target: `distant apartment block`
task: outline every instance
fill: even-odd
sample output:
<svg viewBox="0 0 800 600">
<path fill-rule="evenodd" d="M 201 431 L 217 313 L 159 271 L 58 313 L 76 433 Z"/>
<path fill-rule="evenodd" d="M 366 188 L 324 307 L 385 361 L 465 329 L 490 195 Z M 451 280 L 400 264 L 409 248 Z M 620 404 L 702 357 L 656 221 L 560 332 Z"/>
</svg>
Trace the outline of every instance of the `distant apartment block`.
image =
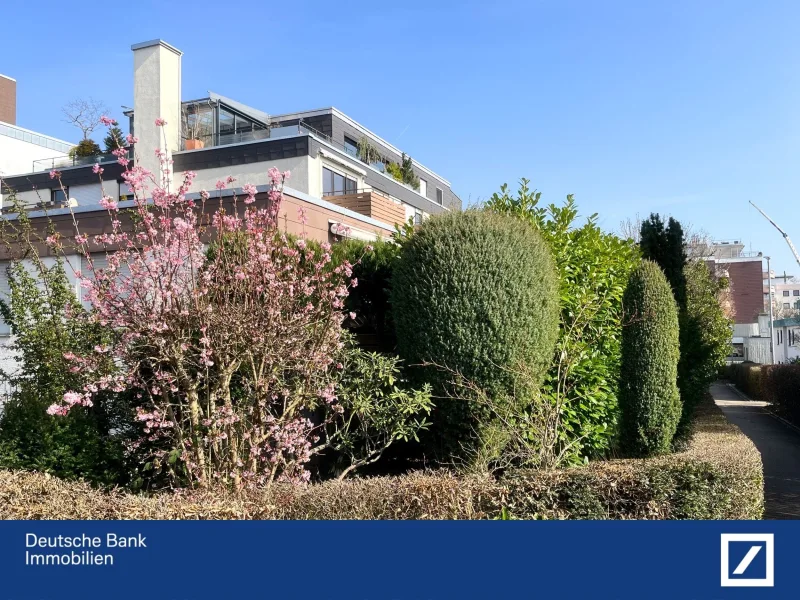
<svg viewBox="0 0 800 600">
<path fill-rule="evenodd" d="M 769 334 L 769 316 L 765 310 L 764 293 L 765 295 L 763 257 L 761 252 L 745 251 L 745 245 L 738 240 L 715 241 L 703 248 L 702 257 L 713 266 L 718 275 L 728 277 L 734 314 L 732 359 L 745 360 L 766 364 L 770 362 Z"/>
</svg>

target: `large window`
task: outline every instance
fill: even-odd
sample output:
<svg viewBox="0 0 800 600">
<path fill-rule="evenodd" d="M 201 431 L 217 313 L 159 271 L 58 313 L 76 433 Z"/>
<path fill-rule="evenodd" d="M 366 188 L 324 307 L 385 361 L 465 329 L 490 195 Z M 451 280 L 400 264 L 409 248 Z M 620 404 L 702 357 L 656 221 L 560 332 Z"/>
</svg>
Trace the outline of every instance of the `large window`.
<svg viewBox="0 0 800 600">
<path fill-rule="evenodd" d="M 437 187 L 436 190 L 436 202 L 441 205 L 443 205 L 443 191 L 442 189 Z"/>
<path fill-rule="evenodd" d="M 800 296 L 800 290 L 795 289 L 797 290 L 792 290 L 792 295 L 795 296 Z"/>
<path fill-rule="evenodd" d="M 341 195 L 348 194 L 353 194 L 357 192 L 357 181 L 325 167 L 323 167 L 323 196 Z"/>
<path fill-rule="evenodd" d="M 234 133 L 235 129 L 235 115 L 229 112 L 224 109 L 220 109 L 219 114 L 219 131 L 220 135 L 226 135 Z"/>
<path fill-rule="evenodd" d="M 786 297 L 788 297 L 790 295 L 790 291 L 788 290 L 784 290 L 783 292 L 783 296 Z"/>
<path fill-rule="evenodd" d="M 358 148 L 358 143 L 345 135 L 344 140 L 344 146 L 345 152 L 357 158 L 359 153 Z"/>
<path fill-rule="evenodd" d="M 427 181 L 421 178 L 419 180 L 420 187 L 419 188 L 419 193 L 423 196 L 427 197 Z"/>
</svg>

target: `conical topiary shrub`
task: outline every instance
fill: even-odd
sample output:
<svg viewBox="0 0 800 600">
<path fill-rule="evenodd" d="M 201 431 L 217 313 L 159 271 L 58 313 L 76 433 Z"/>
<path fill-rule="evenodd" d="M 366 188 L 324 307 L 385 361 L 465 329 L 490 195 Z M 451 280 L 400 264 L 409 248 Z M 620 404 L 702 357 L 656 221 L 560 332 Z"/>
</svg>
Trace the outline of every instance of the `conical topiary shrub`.
<svg viewBox="0 0 800 600">
<path fill-rule="evenodd" d="M 677 368 L 679 357 L 679 329 L 677 308 L 670 285 L 660 267 L 652 261 L 645 260 L 630 276 L 623 298 L 624 324 L 622 339 L 621 374 L 619 399 L 621 412 L 620 431 L 621 447 L 626 454 L 634 456 L 647 456 L 668 452 L 681 414 L 680 398 L 677 383 Z"/>
</svg>

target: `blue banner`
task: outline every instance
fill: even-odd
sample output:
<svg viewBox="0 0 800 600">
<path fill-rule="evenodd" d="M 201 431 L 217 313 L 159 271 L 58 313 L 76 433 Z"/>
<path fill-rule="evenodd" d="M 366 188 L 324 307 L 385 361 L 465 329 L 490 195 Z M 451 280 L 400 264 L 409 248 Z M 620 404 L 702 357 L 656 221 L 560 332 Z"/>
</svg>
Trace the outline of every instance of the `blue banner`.
<svg viewBox="0 0 800 600">
<path fill-rule="evenodd" d="M 533 522 L 511 521 L 475 522 L 270 522 L 0 521 L 0 600 L 44 599 L 204 599 L 252 598 L 373 600 L 377 599 L 630 598 L 639 600 L 653 598 L 797 598 L 800 594 L 800 521 L 708 522 Z"/>
</svg>

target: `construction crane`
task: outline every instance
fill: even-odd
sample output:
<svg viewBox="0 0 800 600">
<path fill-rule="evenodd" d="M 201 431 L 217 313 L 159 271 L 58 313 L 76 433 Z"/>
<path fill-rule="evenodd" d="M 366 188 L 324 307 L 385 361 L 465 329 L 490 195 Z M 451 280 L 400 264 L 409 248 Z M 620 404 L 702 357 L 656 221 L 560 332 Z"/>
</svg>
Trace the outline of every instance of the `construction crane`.
<svg viewBox="0 0 800 600">
<path fill-rule="evenodd" d="M 787 233 L 780 228 L 767 214 L 751 201 L 748 202 L 761 213 L 781 234 L 784 238 L 791 250 L 799 266 L 800 264 L 800 256 L 798 252 L 789 237 Z"/>
</svg>

